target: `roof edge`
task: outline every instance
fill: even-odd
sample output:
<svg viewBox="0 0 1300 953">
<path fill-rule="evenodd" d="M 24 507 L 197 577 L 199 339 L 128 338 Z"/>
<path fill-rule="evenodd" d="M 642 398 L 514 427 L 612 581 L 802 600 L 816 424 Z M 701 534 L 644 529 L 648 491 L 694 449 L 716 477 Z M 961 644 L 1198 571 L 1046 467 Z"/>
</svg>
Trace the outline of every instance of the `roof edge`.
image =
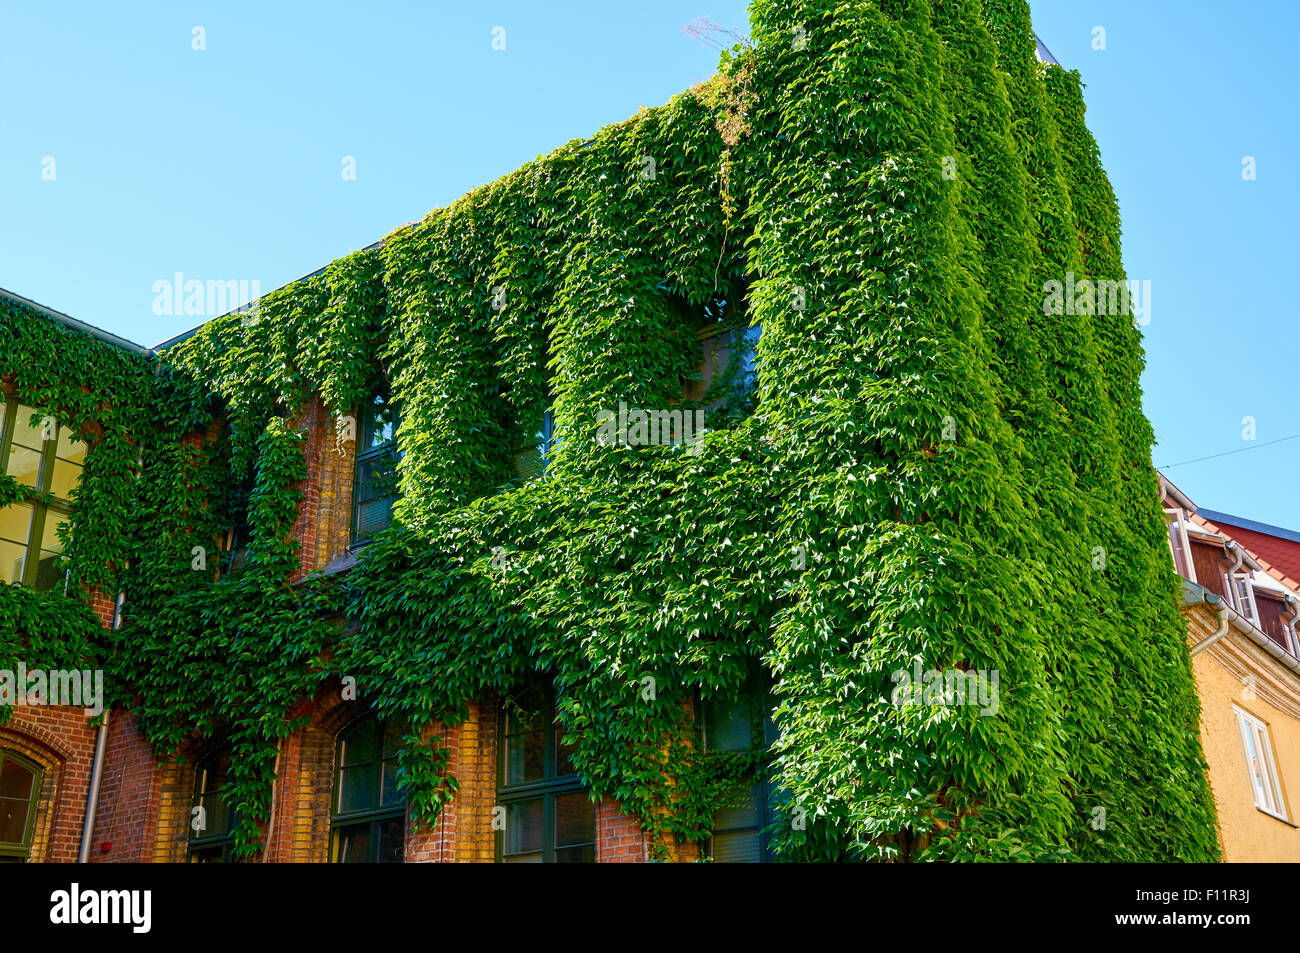
<svg viewBox="0 0 1300 953">
<path fill-rule="evenodd" d="M 1276 537 L 1290 541 L 1300 543 L 1300 532 L 1208 509 L 1201 509 L 1198 513 L 1211 522 L 1249 530 Z"/>
<path fill-rule="evenodd" d="M 0 295 L 25 306 L 65 326 L 116 347 L 149 357 L 157 356 L 154 350 L 77 319 L 10 291 L 0 288 Z"/>
</svg>

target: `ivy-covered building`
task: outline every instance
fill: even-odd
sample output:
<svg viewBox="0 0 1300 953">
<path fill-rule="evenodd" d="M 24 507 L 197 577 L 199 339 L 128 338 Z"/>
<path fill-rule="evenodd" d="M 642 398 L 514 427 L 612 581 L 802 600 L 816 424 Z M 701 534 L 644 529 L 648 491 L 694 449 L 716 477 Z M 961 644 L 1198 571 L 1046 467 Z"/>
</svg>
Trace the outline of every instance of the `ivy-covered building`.
<svg viewBox="0 0 1300 953">
<path fill-rule="evenodd" d="M 55 533 L 4 537 L 26 561 L 0 589 L 0 668 L 103 671 L 108 720 L 75 713 L 78 736 L 59 742 L 48 726 L 70 709 L 20 704 L 0 726 L 5 804 L 0 850 L 20 859 L 65 858 L 68 831 L 94 860 L 453 861 L 788 860 L 1212 860 L 1219 852 L 1198 732 L 1198 705 L 1140 396 L 1141 342 L 1124 299 L 1094 292 L 1123 284 L 1118 210 L 1085 122 L 1080 77 L 1040 58 L 1025 0 L 754 0 L 751 41 L 727 53 L 715 79 L 544 157 L 246 307 L 144 353 L 14 299 L 0 300 L 0 368 L 12 441 L 38 458 L 0 476 L 0 517 L 30 507 Z"/>
</svg>

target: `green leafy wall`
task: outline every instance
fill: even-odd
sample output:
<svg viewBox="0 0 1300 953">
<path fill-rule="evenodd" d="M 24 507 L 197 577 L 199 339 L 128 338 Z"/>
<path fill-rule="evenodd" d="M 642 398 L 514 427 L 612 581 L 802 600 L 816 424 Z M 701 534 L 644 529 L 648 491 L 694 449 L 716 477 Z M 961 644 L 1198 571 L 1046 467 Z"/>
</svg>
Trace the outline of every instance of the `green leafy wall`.
<svg viewBox="0 0 1300 953">
<path fill-rule="evenodd" d="M 124 571 L 132 552 L 132 517 L 139 458 L 139 440 L 147 425 L 143 413 L 150 400 L 153 367 L 145 357 L 113 347 L 55 322 L 22 303 L 0 295 L 0 377 L 7 380 L 36 415 L 33 424 L 48 416 L 87 443 L 86 464 L 63 537 L 63 563 L 71 592 L 84 598 L 65 598 L 62 592 L 37 592 L 19 585 L 0 585 L 0 670 L 15 671 L 19 660 L 31 669 L 98 668 L 104 663 L 110 644 L 89 602 L 90 591 L 97 590 L 111 598 L 119 589 Z M 41 501 L 41 495 L 12 477 L 0 473 L 0 505 Z M 0 705 L 0 722 L 10 717 L 10 708 Z"/>
<path fill-rule="evenodd" d="M 1141 341 L 1129 315 L 1044 314 L 1044 282 L 1075 276 L 1122 279 L 1118 210 L 1084 119 L 1079 76 L 1038 64 L 1024 0 L 904 0 L 842 3 L 754 0 L 751 45 L 729 51 L 715 80 L 548 155 L 262 301 L 256 321 L 222 317 L 162 355 L 148 409 L 127 623 L 113 663 L 144 728 L 164 752 L 190 737 L 223 733 L 235 743 L 244 851 L 255 851 L 276 751 L 294 701 L 337 675 L 353 676 L 385 715 L 415 725 L 464 718 L 470 699 L 515 690 L 533 669 L 552 671 L 576 766 L 595 793 L 615 798 L 653 831 L 691 841 L 707 836 L 713 806 L 762 753 L 701 755 L 687 702 L 734 694 L 756 664 L 771 679 L 781 737 L 771 755 L 783 810 L 807 824 L 777 823 L 775 847 L 787 859 L 1216 860 L 1214 821 L 1198 738 L 1198 710 L 1140 401 Z M 289 423 L 312 392 L 338 417 L 353 411 L 375 373 L 386 375 L 402 408 L 399 518 L 344 580 L 289 587 L 302 438 Z M 596 442 L 596 415 L 605 408 L 686 406 L 699 311 L 716 302 L 763 327 L 755 411 L 712 419 L 700 452 Z M 920 668 L 998 671 L 1000 709 L 893 705 L 891 672 Z M 189 554 L 220 527 L 233 483 L 253 473 L 254 552 L 243 575 L 194 572 Z M 547 479 L 512 480 L 511 449 L 551 404 L 563 439 Z M 401 778 L 420 815 L 429 820 L 456 786 L 412 732 Z"/>
</svg>

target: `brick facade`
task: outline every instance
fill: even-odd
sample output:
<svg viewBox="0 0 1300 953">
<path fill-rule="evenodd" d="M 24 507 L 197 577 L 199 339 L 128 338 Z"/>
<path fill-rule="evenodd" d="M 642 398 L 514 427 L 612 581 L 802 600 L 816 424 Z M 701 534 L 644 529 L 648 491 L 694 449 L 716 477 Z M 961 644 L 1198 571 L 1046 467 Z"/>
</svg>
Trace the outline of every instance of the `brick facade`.
<svg viewBox="0 0 1300 953">
<path fill-rule="evenodd" d="M 126 711 L 110 712 L 103 778 L 89 860 L 93 862 L 183 862 L 186 858 L 196 763 L 207 751 L 182 749 L 169 759 L 159 757 Z M 342 685 L 335 682 L 299 704 L 293 715 L 307 715 L 306 725 L 285 739 L 279 752 L 270 818 L 263 828 L 262 862 L 320 863 L 329 861 L 332 794 L 338 734 L 369 711 L 361 702 L 342 699 Z M 457 725 L 429 724 L 422 733 L 432 744 L 437 738 L 449 751 L 448 771 L 458 780 L 458 791 L 430 831 L 407 819 L 404 850 L 406 862 L 494 862 L 497 837 L 493 825 L 497 783 L 498 699 L 486 698 L 469 705 L 467 720 Z M 44 769 L 32 861 L 75 861 L 82 830 L 97 731 L 81 710 L 27 707 L 0 729 L 0 744 L 35 760 Z M 300 485 L 301 502 L 292 533 L 300 542 L 298 579 L 327 567 L 345 569 L 350 552 L 355 441 L 338 442 L 335 420 L 317 397 L 306 403 L 294 424 L 306 432 L 303 450 L 308 473 Z M 648 853 L 645 833 L 611 801 L 595 804 L 597 862 L 643 862 Z M 91 603 L 106 628 L 113 624 L 114 597 L 95 592 Z"/>
<path fill-rule="evenodd" d="M 36 819 L 29 861 L 34 862 L 73 862 L 77 860 L 84 823 L 94 758 L 97 729 L 84 708 L 46 705 L 21 705 L 14 708 L 8 720 L 0 725 L 0 746 L 33 760 L 42 770 L 41 786 L 36 803 Z M 89 603 L 103 627 L 110 628 L 114 621 L 116 602 L 114 596 L 95 589 L 90 594 Z"/>
<path fill-rule="evenodd" d="M 17 706 L 8 721 L 0 726 L 0 747 L 14 751 L 37 763 L 43 772 L 37 803 L 36 821 L 30 861 L 72 862 L 76 860 L 83 826 L 94 750 L 95 731 L 82 709 L 50 706 Z"/>
</svg>

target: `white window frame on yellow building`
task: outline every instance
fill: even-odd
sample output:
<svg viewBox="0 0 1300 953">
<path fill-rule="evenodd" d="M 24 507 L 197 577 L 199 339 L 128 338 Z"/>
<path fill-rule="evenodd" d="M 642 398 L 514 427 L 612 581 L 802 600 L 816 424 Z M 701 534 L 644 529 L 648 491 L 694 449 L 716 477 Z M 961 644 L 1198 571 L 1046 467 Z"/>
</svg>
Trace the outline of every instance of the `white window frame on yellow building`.
<svg viewBox="0 0 1300 953">
<path fill-rule="evenodd" d="M 1284 796 L 1267 724 L 1255 716 L 1234 705 L 1233 709 L 1236 717 L 1249 779 L 1254 795 L 1255 804 L 1258 809 L 1282 821 L 1289 823 Z M 1262 753 L 1263 775 L 1266 785 L 1261 786 L 1258 773 L 1253 767 L 1251 754 L 1252 748 Z"/>
</svg>

